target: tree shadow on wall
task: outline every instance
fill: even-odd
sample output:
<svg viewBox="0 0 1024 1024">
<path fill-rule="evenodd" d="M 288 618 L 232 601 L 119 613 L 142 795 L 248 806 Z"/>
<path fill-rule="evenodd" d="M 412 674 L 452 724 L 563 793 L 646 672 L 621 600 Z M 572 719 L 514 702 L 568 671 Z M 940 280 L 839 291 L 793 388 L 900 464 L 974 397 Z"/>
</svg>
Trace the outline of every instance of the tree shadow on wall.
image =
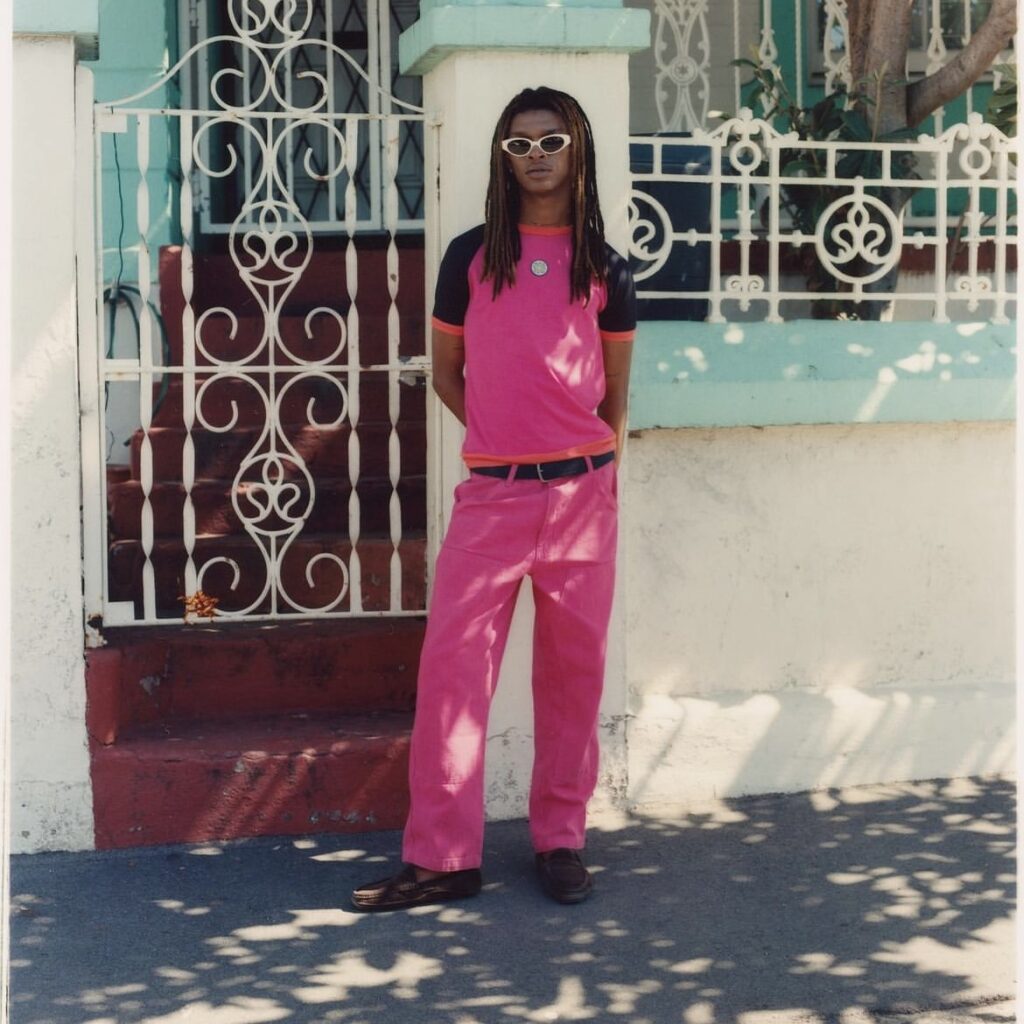
<svg viewBox="0 0 1024 1024">
<path fill-rule="evenodd" d="M 620 1021 L 629 1024 L 748 1024 L 752 1020 L 846 1024 L 932 1008 L 969 1009 L 977 1022 L 1012 1020 L 1015 786 L 1006 780 L 961 780 L 727 801 L 707 814 L 633 820 L 621 828 L 592 829 L 587 855 L 598 884 L 591 902 L 560 908 L 538 892 L 524 822 L 488 825 L 484 893 L 474 901 L 407 912 L 362 916 L 346 911 L 350 888 L 391 870 L 399 837 L 389 833 L 85 854 L 20 856 L 13 861 L 12 1023 L 21 1024 L 179 1022 L 343 1021 L 352 1024 L 487 1024 L 561 1020 Z"/>
</svg>

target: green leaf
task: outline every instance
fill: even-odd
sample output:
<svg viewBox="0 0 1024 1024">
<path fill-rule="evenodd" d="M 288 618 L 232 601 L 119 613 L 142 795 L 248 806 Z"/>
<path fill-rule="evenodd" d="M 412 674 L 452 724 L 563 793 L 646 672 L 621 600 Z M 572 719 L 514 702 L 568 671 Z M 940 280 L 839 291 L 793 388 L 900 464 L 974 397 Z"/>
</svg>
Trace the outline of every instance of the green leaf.
<svg viewBox="0 0 1024 1024">
<path fill-rule="evenodd" d="M 803 176 L 812 177 L 816 177 L 818 170 L 815 164 L 808 160 L 802 159 L 794 159 L 785 164 L 780 171 L 783 177 Z"/>
<path fill-rule="evenodd" d="M 846 153 L 836 164 L 836 177 L 851 178 L 858 176 L 870 177 L 867 169 L 868 159 L 872 154 L 861 150 Z"/>
<path fill-rule="evenodd" d="M 837 98 L 834 93 L 815 104 L 811 110 L 811 126 L 810 130 L 814 138 L 825 138 L 839 127 L 842 122 L 842 113 L 837 104 Z"/>
<path fill-rule="evenodd" d="M 1008 91 L 1004 93 L 1000 92 L 994 92 L 989 99 L 988 108 L 991 110 L 1000 110 L 1017 104 L 1017 96 L 1015 91 Z"/>
<path fill-rule="evenodd" d="M 843 125 L 846 130 L 845 137 L 858 141 L 871 141 L 872 135 L 871 129 L 865 117 L 858 110 L 845 110 L 841 118 Z"/>
</svg>

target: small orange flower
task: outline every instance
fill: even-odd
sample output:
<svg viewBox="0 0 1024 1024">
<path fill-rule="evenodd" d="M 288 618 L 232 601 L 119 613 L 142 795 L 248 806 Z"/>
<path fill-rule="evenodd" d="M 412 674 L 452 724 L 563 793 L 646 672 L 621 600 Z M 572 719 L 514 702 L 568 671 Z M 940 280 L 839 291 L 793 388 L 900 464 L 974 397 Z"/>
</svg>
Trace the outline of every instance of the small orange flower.
<svg viewBox="0 0 1024 1024">
<path fill-rule="evenodd" d="M 184 619 L 187 623 L 192 618 L 213 618 L 219 599 L 198 590 L 195 594 L 188 596 L 179 596 L 179 601 L 183 602 L 185 607 Z"/>
</svg>

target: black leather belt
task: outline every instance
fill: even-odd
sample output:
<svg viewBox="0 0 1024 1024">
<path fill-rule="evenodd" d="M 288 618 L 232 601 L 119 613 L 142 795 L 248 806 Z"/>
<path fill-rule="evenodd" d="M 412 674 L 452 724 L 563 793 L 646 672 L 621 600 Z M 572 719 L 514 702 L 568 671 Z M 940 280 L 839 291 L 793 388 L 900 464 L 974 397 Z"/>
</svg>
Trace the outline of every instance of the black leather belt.
<svg viewBox="0 0 1024 1024">
<path fill-rule="evenodd" d="M 508 478 L 515 468 L 513 479 L 521 480 L 526 479 L 546 482 L 555 479 L 579 475 L 588 471 L 588 459 L 582 456 L 567 459 L 535 464 L 526 464 L 473 467 L 470 472 L 493 477 Z M 590 457 L 590 463 L 595 470 L 613 460 L 615 452 L 607 452 Z"/>
</svg>

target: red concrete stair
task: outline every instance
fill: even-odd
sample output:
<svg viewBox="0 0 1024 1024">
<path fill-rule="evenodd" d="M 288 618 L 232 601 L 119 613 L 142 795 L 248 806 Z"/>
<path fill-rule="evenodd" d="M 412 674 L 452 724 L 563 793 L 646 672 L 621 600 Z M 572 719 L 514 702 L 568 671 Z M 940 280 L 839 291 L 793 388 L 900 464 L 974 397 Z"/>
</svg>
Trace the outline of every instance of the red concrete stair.
<svg viewBox="0 0 1024 1024">
<path fill-rule="evenodd" d="M 97 848 L 105 849 L 167 843 L 212 841 L 266 835 L 294 835 L 401 827 L 407 811 L 408 747 L 423 622 L 422 618 L 272 625 L 163 627 L 107 630 L 108 646 L 87 652 L 87 724 L 91 752 Z"/>
<path fill-rule="evenodd" d="M 231 480 L 242 461 L 257 445 L 261 431 L 258 427 L 236 427 L 226 434 L 196 429 L 192 433 L 196 479 Z M 347 478 L 348 452 L 351 429 L 348 424 L 333 428 L 319 428 L 304 424 L 288 430 L 287 437 L 314 477 L 324 473 Z M 149 431 L 151 470 L 154 481 L 181 481 L 183 470 L 182 456 L 187 430 L 180 424 L 154 427 Z M 425 422 L 400 421 L 397 427 L 403 471 L 413 475 L 422 474 L 425 464 Z M 390 424 L 378 422 L 362 422 L 358 430 L 361 466 L 387 466 L 391 429 Z M 116 467 L 122 471 L 122 479 L 141 479 L 141 454 L 143 435 L 140 431 L 131 438 L 129 467 Z"/>
<path fill-rule="evenodd" d="M 233 573 L 226 564 L 212 567 L 203 579 L 203 592 L 217 598 L 219 611 L 237 611 L 248 607 L 261 593 L 266 579 L 266 564 L 258 545 L 249 536 L 198 536 L 193 555 L 197 569 L 214 557 L 232 558 L 240 569 L 238 585 L 232 591 Z M 306 578 L 306 568 L 311 558 L 321 553 L 335 554 L 348 566 L 351 545 L 347 538 L 338 534 L 302 535 L 290 546 L 283 562 L 281 576 L 286 592 L 307 608 L 322 609 L 339 592 L 340 571 L 326 562 L 314 567 L 311 587 Z M 150 557 L 154 568 L 157 612 L 161 617 L 178 618 L 184 609 L 180 599 L 185 593 L 186 550 L 180 538 L 157 538 Z M 390 567 L 394 548 L 389 538 L 362 536 L 357 548 L 361 561 L 363 610 L 387 611 L 390 604 Z M 108 557 L 110 594 L 111 600 L 140 602 L 139 589 L 144 557 L 140 540 L 118 540 L 111 547 Z M 426 537 L 421 534 L 404 537 L 398 548 L 403 573 L 402 608 L 412 610 L 425 608 Z M 346 597 L 338 610 L 351 610 L 350 601 Z M 271 611 L 266 600 L 257 610 L 261 614 Z"/>
<path fill-rule="evenodd" d="M 300 321 L 317 307 L 328 307 L 344 317 L 348 313 L 347 244 L 332 251 L 319 244 L 288 296 L 282 314 L 294 322 L 280 333 L 300 340 L 305 334 Z M 381 350 L 372 348 L 388 335 L 383 326 L 391 306 L 386 244 L 367 236 L 356 242 L 357 266 L 356 289 L 362 363 L 379 363 Z M 238 338 L 246 319 L 262 320 L 260 305 L 227 252 L 211 251 L 193 254 L 193 291 L 190 303 L 197 317 L 205 311 L 226 308 L 239 320 Z M 423 236 L 409 236 L 398 240 L 398 292 L 395 303 L 402 322 L 400 356 L 413 356 L 424 352 L 424 338 L 414 328 L 422 327 L 425 309 L 425 282 Z M 181 246 L 165 246 L 160 249 L 159 270 L 161 303 L 174 365 L 180 364 L 182 349 L 180 323 L 185 302 L 181 286 Z M 323 314 L 313 316 L 309 324 L 319 346 L 339 337 L 331 317 Z M 215 337 L 225 338 L 226 317 L 211 311 L 202 335 L 211 339 L 210 353 L 222 357 L 213 347 Z"/>
<path fill-rule="evenodd" d="M 314 720 L 299 715 L 248 721 L 239 725 L 174 724 L 144 730 L 93 760 L 97 849 L 187 842 L 202 842 L 272 835 L 301 835 L 401 828 L 408 810 L 406 791 L 410 713 L 392 713 L 362 716 L 319 716 Z"/>
<path fill-rule="evenodd" d="M 227 481 L 197 480 L 191 491 L 196 533 L 208 535 L 244 534 L 245 528 L 235 511 L 232 499 L 233 491 L 244 514 L 248 512 L 262 529 L 288 530 L 286 519 L 261 514 L 267 500 L 264 488 L 258 476 L 253 473 L 236 487 Z M 321 477 L 315 483 L 314 500 L 303 525 L 303 532 L 322 533 L 331 531 L 348 532 L 350 485 L 347 479 Z M 108 487 L 108 520 L 112 534 L 120 540 L 136 540 L 142 536 L 141 517 L 145 496 L 140 480 L 131 480 Z M 153 516 L 154 535 L 158 537 L 182 537 L 185 489 L 182 483 L 161 481 L 154 484 L 148 496 Z M 362 478 L 358 484 L 361 531 L 371 534 L 389 532 L 390 522 L 389 503 L 392 491 L 390 480 L 381 478 Z M 421 531 L 425 529 L 425 476 L 402 475 L 396 489 L 402 504 L 402 531 Z M 303 477 L 295 480 L 291 514 L 298 515 L 304 511 L 309 501 L 309 487 Z"/>
<path fill-rule="evenodd" d="M 277 320 L 279 336 L 274 353 L 276 364 L 284 366 L 305 362 L 328 361 L 336 366 L 348 364 L 353 335 L 345 309 L 324 305 L 332 312 L 312 311 L 303 315 L 283 315 Z M 212 366 L 219 362 L 252 362 L 259 365 L 265 365 L 267 349 L 264 344 L 265 319 L 263 315 L 235 316 L 234 320 L 217 310 L 211 310 L 197 323 L 195 361 L 197 367 Z M 389 319 L 385 311 L 366 312 L 361 294 L 357 302 L 358 362 L 361 367 L 388 364 L 390 351 Z M 400 358 L 415 355 L 423 351 L 424 313 L 422 307 L 415 313 L 402 313 L 397 332 L 397 351 Z"/>
<path fill-rule="evenodd" d="M 228 568 L 215 569 L 203 580 L 203 591 L 219 599 L 219 610 L 245 610 L 259 595 L 267 574 L 258 542 L 248 535 L 231 498 L 257 516 L 265 502 L 259 462 L 234 482 L 238 467 L 271 446 L 264 436 L 268 407 L 256 388 L 240 379 L 220 378 L 205 390 L 189 431 L 184 424 L 185 397 L 180 376 L 154 384 L 155 409 L 147 436 L 138 430 L 130 441 L 129 466 L 109 468 L 107 494 L 109 536 L 108 587 L 112 600 L 134 603 L 141 612 L 143 553 L 143 446 L 153 482 L 149 495 L 153 534 L 157 616 L 170 619 L 178 617 L 185 588 L 183 448 L 189 436 L 194 450 L 194 481 L 191 492 L 198 564 L 220 555 L 238 561 L 242 578 L 233 591 Z M 347 400 L 333 383 L 314 376 L 298 380 L 288 375 L 251 372 L 264 394 L 276 393 L 281 435 L 274 448 L 282 455 L 273 470 L 297 485 L 290 510 L 306 517 L 281 567 L 286 588 L 303 606 L 320 609 L 338 593 L 339 571 L 324 562 L 315 568 L 312 585 L 304 573 L 311 556 L 330 552 L 348 561 L 352 395 L 347 373 L 334 372 L 332 378 L 346 387 Z M 358 429 L 360 522 L 359 554 L 363 561 L 362 604 L 367 611 L 388 609 L 391 569 L 389 451 L 392 439 L 388 374 L 371 371 L 360 376 Z M 426 472 L 425 381 L 405 377 L 400 385 L 396 429 L 400 446 L 401 476 L 397 488 L 402 514 L 403 609 L 424 607 Z M 196 316 L 222 305 L 236 314 L 236 322 L 213 310 L 201 332 L 212 356 L 243 360 L 257 349 L 265 323 L 229 258 L 221 252 L 196 255 L 192 304 Z M 307 315 L 318 306 L 347 310 L 344 252 L 316 252 L 279 322 L 281 334 L 296 356 L 326 359 L 339 338 L 338 325 L 324 314 Z M 358 255 L 360 360 L 362 364 L 387 359 L 388 295 L 385 250 L 369 244 Z M 403 355 L 424 352 L 422 246 L 412 242 L 401 247 L 400 329 Z M 180 248 L 167 246 L 160 252 L 161 304 L 173 363 L 180 360 L 182 350 Z M 313 502 L 304 476 L 283 452 L 286 443 L 292 446 L 314 480 Z M 259 520 L 260 528 L 288 530 L 285 519 L 269 517 Z M 196 386 L 210 379 L 199 353 Z M 320 426 L 346 412 L 339 426 Z M 271 612 L 269 600 L 254 610 Z"/>
<path fill-rule="evenodd" d="M 201 585 L 220 611 L 272 612 L 262 542 L 247 534 L 231 502 L 259 496 L 260 468 L 236 476 L 239 465 L 272 447 L 264 434 L 270 400 L 281 435 L 274 452 L 291 444 L 313 478 L 316 498 L 309 510 L 306 476 L 282 458 L 270 475 L 299 484 L 293 508 L 306 519 L 280 561 L 280 584 L 301 606 L 321 610 L 337 597 L 343 577 L 337 566 L 323 560 L 306 569 L 317 555 L 330 554 L 349 566 L 349 465 L 353 400 L 358 397 L 361 598 L 363 611 L 389 611 L 394 546 L 390 538 L 391 386 L 386 372 L 361 370 L 356 396 L 348 370 L 305 367 L 299 377 L 289 372 L 298 359 L 347 363 L 354 336 L 332 357 L 341 336 L 335 317 L 314 311 L 325 306 L 349 321 L 346 248 L 322 239 L 279 314 L 278 327 L 287 350 L 274 352 L 275 373 L 247 370 L 256 385 L 228 377 L 214 379 L 216 360 L 266 364 L 267 352 L 258 353 L 265 325 L 261 308 L 225 252 L 195 253 L 191 302 L 208 353 L 196 353 L 196 388 L 209 382 L 186 429 L 186 396 L 180 374 L 155 382 L 150 430 L 133 435 L 126 465 L 108 468 L 108 592 L 112 601 L 134 604 L 136 617 L 142 617 L 143 447 L 150 478 L 156 615 L 168 625 L 102 629 L 107 646 L 87 652 L 87 710 L 97 847 L 102 848 L 401 827 L 407 811 L 408 747 L 424 619 L 407 617 L 312 620 L 282 601 L 276 611 L 293 617 L 271 623 L 215 620 L 210 624 L 181 624 L 185 578 L 183 448 L 188 438 L 194 450 L 195 568 L 220 557 L 237 563 L 238 578 L 227 564 L 212 565 Z M 401 377 L 396 427 L 401 447 L 402 540 L 399 545 L 402 609 L 423 609 L 426 595 L 426 385 L 422 378 Z M 387 363 L 392 315 L 386 246 L 371 237 L 357 241 L 359 366 Z M 399 356 L 406 360 L 425 352 L 422 237 L 399 239 Z M 170 246 L 160 252 L 160 303 L 170 366 L 183 364 L 181 248 Z M 332 612 L 353 611 L 350 594 Z M 284 529 L 286 523 L 262 518 L 260 526 Z"/>
<path fill-rule="evenodd" d="M 194 433 L 208 428 L 219 436 L 241 429 L 263 428 L 267 420 L 266 404 L 256 388 L 238 377 L 220 376 L 197 398 L 206 426 L 197 417 L 193 426 Z M 337 386 L 321 377 L 306 377 L 290 383 L 287 375 L 277 374 L 279 421 L 288 440 L 314 425 L 309 422 L 310 406 L 317 422 L 328 424 L 342 413 L 343 400 Z M 388 423 L 389 380 L 386 373 L 374 371 L 361 375 L 359 393 L 359 430 L 370 424 Z M 159 382 L 154 387 L 154 410 L 151 425 L 159 427 L 184 427 L 181 376 L 174 376 L 167 383 L 166 388 Z M 410 423 L 422 421 L 425 407 L 425 386 L 421 380 L 413 384 L 399 384 L 400 422 Z M 269 374 L 261 371 L 247 371 L 264 394 L 268 393 Z M 330 378 L 339 382 L 349 394 L 347 374 L 333 373 Z M 196 371 L 197 391 L 211 375 Z M 350 411 L 346 411 L 346 422 L 350 422 Z"/>
</svg>

